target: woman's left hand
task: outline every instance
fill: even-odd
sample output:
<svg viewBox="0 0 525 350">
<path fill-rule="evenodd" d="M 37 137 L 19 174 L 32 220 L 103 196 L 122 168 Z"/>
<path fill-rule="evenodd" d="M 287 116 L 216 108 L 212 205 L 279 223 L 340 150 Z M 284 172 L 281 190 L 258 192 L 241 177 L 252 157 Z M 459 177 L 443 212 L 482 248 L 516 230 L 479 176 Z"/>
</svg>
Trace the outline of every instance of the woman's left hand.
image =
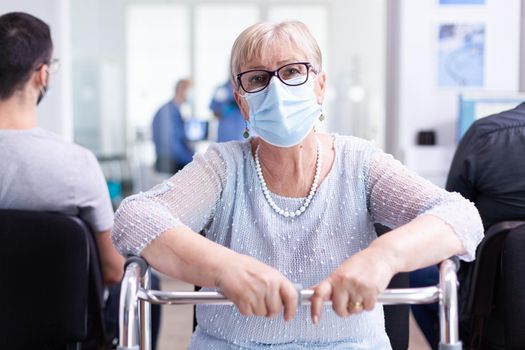
<svg viewBox="0 0 525 350">
<path fill-rule="evenodd" d="M 384 291 L 394 274 L 394 270 L 385 257 L 380 249 L 369 247 L 347 259 L 327 278 L 314 287 L 314 294 L 311 300 L 311 315 L 313 323 L 317 324 L 320 319 L 322 307 L 325 301 L 331 300 L 333 308 L 337 315 L 344 317 L 366 310 L 373 310 L 377 296 L 380 292 Z"/>
</svg>

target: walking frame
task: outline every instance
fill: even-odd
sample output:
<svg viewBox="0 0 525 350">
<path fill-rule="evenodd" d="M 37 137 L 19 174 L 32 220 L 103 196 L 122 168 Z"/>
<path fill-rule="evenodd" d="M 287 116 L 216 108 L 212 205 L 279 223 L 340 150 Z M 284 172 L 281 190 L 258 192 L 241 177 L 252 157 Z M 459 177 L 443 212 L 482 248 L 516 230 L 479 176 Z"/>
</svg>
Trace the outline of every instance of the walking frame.
<svg viewBox="0 0 525 350">
<path fill-rule="evenodd" d="M 150 268 L 144 259 L 133 255 L 126 261 L 126 267 L 121 287 L 119 317 L 119 345 L 116 350 L 151 350 L 150 303 L 177 305 L 185 304 L 232 305 L 233 303 L 217 292 L 169 292 L 150 289 Z M 406 288 L 388 289 L 377 296 L 377 302 L 384 305 L 405 304 L 425 304 L 439 302 L 440 334 L 439 350 L 462 350 L 462 344 L 459 338 L 458 330 L 457 275 L 457 263 L 450 259 L 442 262 L 440 266 L 440 280 L 438 285 L 419 288 Z M 299 290 L 300 305 L 309 305 L 313 294 L 313 290 Z"/>
</svg>

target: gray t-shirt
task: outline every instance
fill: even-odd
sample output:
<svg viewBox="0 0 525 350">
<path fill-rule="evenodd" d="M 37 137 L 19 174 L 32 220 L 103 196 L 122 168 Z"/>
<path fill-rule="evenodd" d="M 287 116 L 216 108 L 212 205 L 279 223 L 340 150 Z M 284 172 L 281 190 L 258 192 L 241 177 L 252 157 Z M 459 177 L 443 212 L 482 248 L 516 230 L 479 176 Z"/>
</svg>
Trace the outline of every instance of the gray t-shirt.
<svg viewBox="0 0 525 350">
<path fill-rule="evenodd" d="M 79 216 L 87 222 L 95 232 L 100 232 L 110 229 L 113 223 L 113 212 L 106 183 L 99 165 L 94 155 L 88 150 L 78 145 L 64 141 L 57 135 L 40 128 L 21 130 L 0 130 L 0 209 L 16 209 L 57 212 Z"/>
</svg>

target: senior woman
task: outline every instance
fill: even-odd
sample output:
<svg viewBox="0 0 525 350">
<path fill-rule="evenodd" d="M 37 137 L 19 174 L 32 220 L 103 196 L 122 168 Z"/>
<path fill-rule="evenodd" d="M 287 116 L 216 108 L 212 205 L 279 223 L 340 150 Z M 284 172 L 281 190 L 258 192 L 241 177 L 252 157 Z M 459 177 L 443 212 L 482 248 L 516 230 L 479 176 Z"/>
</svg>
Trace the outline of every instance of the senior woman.
<svg viewBox="0 0 525 350">
<path fill-rule="evenodd" d="M 299 22 L 258 23 L 243 31 L 232 46 L 231 70 L 236 100 L 247 123 L 247 133 L 253 129 L 258 136 L 243 142 L 232 142 L 214 145 L 170 179 L 149 191 L 126 199 L 117 212 L 113 240 L 123 254 L 140 254 L 155 268 L 173 277 L 202 286 L 207 290 L 219 290 L 237 306 L 197 306 L 198 325 L 189 349 L 287 349 L 310 348 L 335 349 L 391 349 L 385 332 L 383 309 L 375 304 L 376 296 L 384 290 L 394 274 L 433 264 L 455 254 L 471 261 L 482 234 L 481 220 L 474 206 L 457 194 L 449 193 L 427 182 L 366 141 L 353 137 L 316 133 L 314 126 L 317 119 L 323 119 L 321 107 L 326 88 L 326 75 L 322 70 L 320 48 L 305 25 Z M 312 306 L 297 306 L 296 283 L 316 289 Z M 396 228 L 378 239 L 373 224 L 377 222 Z M 332 300 L 332 306 L 323 306 L 324 300 Z"/>
</svg>

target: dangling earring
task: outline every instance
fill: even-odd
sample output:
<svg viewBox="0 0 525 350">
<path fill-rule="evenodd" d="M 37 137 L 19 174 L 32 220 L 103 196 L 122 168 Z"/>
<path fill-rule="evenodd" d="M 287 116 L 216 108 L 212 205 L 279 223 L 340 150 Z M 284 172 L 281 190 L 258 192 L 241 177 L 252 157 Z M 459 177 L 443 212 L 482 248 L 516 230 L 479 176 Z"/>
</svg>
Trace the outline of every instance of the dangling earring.
<svg viewBox="0 0 525 350">
<path fill-rule="evenodd" d="M 321 112 L 321 113 L 318 119 L 320 120 L 318 121 L 322 121 L 321 122 L 325 120 L 325 116 L 323 112 Z"/>
<path fill-rule="evenodd" d="M 248 139 L 250 135 L 247 121 L 245 121 L 245 128 L 243 133 L 243 137 L 246 139 Z"/>
</svg>

